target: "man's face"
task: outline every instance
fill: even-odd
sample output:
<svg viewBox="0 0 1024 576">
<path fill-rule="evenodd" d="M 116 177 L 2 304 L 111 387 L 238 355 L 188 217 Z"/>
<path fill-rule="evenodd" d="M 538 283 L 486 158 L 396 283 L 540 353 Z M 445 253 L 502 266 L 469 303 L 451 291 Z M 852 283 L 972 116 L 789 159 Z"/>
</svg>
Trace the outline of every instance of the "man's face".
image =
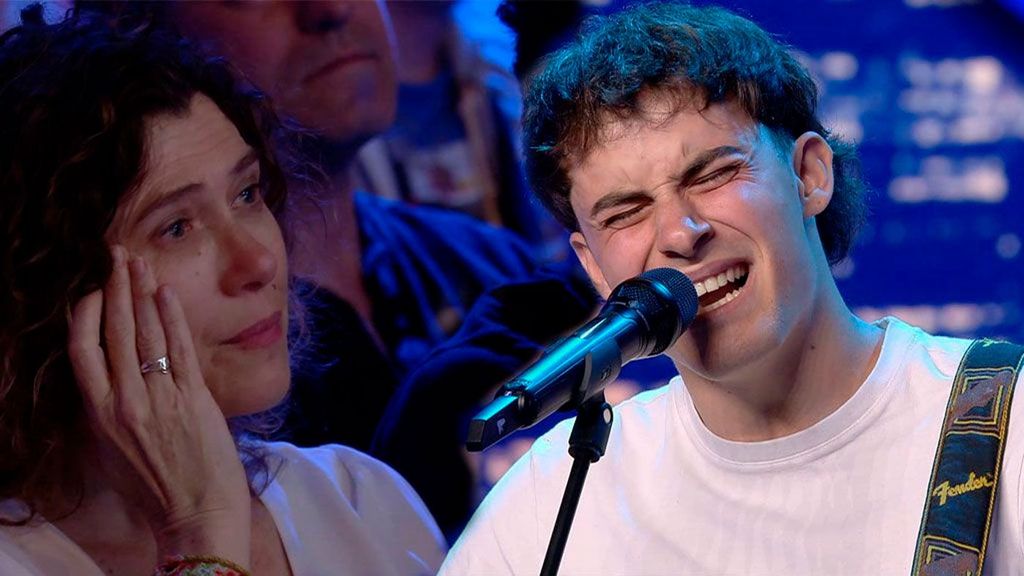
<svg viewBox="0 0 1024 576">
<path fill-rule="evenodd" d="M 609 116 L 599 146 L 569 167 L 571 203 L 581 230 L 571 235 L 572 246 L 600 292 L 605 296 L 619 283 L 652 268 L 671 267 L 686 273 L 698 286 L 701 305 L 693 325 L 668 352 L 680 367 L 710 380 L 738 380 L 755 375 L 760 361 L 809 326 L 816 303 L 827 288 L 828 265 L 820 246 L 813 217 L 826 207 L 831 195 L 831 149 L 818 135 L 803 135 L 791 149 L 781 152 L 769 133 L 732 103 L 712 104 L 702 111 L 688 105 L 676 113 L 673 99 L 654 92 L 643 97 L 643 117 L 623 120 Z"/>
<path fill-rule="evenodd" d="M 279 109 L 305 126 L 339 143 L 356 145 L 387 129 L 393 121 L 396 103 L 396 79 L 389 28 L 380 4 L 374 1 L 289 1 L 279 0 L 231 2 L 219 1 L 176 2 L 171 16 L 183 33 L 207 45 L 214 53 L 225 56 L 262 90 L 270 95 Z"/>
</svg>

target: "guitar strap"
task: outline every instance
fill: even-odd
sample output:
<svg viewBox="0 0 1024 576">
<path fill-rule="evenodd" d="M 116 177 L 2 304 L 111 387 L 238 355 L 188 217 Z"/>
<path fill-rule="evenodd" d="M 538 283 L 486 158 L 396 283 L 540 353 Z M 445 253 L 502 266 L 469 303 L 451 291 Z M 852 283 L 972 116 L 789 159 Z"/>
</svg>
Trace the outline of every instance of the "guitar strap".
<svg viewBox="0 0 1024 576">
<path fill-rule="evenodd" d="M 977 340 L 971 344 L 962 361 L 954 380 L 938 445 L 917 543 L 912 576 L 979 576 L 982 571 L 1000 473 L 1014 387 L 1024 361 L 1024 347 L 1004 342 Z"/>
</svg>

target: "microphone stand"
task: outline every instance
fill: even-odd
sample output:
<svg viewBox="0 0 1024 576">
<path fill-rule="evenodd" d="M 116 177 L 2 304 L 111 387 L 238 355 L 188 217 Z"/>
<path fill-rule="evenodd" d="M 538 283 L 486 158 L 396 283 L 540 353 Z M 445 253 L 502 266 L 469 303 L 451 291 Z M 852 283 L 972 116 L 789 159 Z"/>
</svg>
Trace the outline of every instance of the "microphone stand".
<svg viewBox="0 0 1024 576">
<path fill-rule="evenodd" d="M 611 406 L 606 402 L 602 391 L 581 403 L 569 440 L 568 452 L 573 457 L 573 463 L 557 516 L 541 571 L 541 576 L 553 576 L 557 574 L 588 470 L 591 463 L 596 462 L 604 455 L 611 430 L 613 415 Z"/>
</svg>

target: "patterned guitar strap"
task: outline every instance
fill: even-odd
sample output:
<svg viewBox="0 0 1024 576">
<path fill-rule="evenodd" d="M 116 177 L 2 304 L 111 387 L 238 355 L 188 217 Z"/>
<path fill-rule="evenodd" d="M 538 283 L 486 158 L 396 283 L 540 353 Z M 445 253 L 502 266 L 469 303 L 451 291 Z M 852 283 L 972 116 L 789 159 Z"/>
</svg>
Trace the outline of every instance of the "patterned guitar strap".
<svg viewBox="0 0 1024 576">
<path fill-rule="evenodd" d="M 972 343 L 964 357 L 955 377 L 933 466 L 926 505 L 918 538 L 912 576 L 979 576 L 982 571 L 1000 473 L 1014 387 L 1024 359 L 1024 347 L 990 340 L 979 340 Z"/>
</svg>

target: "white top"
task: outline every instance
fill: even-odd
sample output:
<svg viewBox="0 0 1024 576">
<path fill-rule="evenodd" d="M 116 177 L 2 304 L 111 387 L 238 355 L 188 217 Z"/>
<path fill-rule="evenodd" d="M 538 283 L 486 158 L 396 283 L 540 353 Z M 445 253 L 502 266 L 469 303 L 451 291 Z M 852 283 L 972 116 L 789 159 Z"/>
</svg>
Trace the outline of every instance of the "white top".
<svg viewBox="0 0 1024 576">
<path fill-rule="evenodd" d="M 559 574 L 700 575 L 862 575 L 910 573 L 932 465 L 953 378 L 969 341 L 934 337 L 890 317 L 879 323 L 886 331 L 879 361 L 858 391 L 836 411 L 808 429 L 786 437 L 762 442 L 731 442 L 716 436 L 703 425 L 679 376 L 666 386 L 640 395 L 618 406 L 606 456 L 590 467 Z M 440 573 L 449 575 L 538 574 L 572 463 L 566 452 L 571 422 L 564 422 L 540 439 L 492 490 L 443 565 Z M 1021 489 L 1024 448 L 1024 392 L 1018 392 L 1011 414 L 1000 487 L 985 567 L 985 574 L 1024 574 L 1024 546 Z"/>
<path fill-rule="evenodd" d="M 268 443 L 272 466 L 279 457 L 283 463 L 275 478 L 259 498 L 272 515 L 294 576 L 330 575 L 403 576 L 434 574 L 443 557 L 445 545 L 441 534 L 426 508 L 408 484 L 386 465 L 352 449 L 336 445 L 304 449 L 285 443 Z M 28 527 L 0 527 L 0 574 L 7 576 L 61 575 L 102 576 L 100 569 L 80 548 L 53 525 L 45 522 L 37 522 Z"/>
</svg>

